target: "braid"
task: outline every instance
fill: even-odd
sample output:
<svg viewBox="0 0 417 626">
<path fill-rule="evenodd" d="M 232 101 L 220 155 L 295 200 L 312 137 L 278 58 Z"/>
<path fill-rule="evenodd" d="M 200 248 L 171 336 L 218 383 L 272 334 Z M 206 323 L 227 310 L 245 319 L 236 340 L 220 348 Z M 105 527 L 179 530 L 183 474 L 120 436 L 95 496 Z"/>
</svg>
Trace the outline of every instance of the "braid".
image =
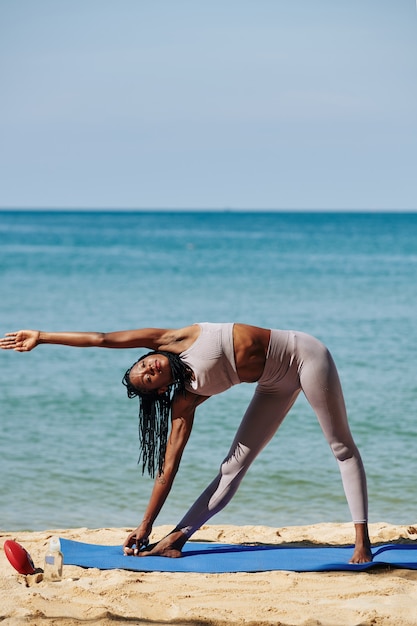
<svg viewBox="0 0 417 626">
<path fill-rule="evenodd" d="M 154 351 L 143 356 L 128 369 L 123 378 L 122 383 L 127 387 L 127 394 L 129 398 L 138 397 L 139 401 L 139 432 L 140 452 L 138 463 L 142 458 L 142 474 L 146 469 L 153 479 L 156 470 L 162 475 L 168 434 L 169 419 L 171 412 L 171 403 L 176 392 L 185 393 L 185 385 L 191 380 L 192 372 L 188 366 L 184 363 L 177 354 L 163 351 Z M 167 357 L 171 368 L 173 382 L 164 393 L 151 392 L 147 393 L 140 390 L 133 385 L 130 380 L 130 371 L 140 360 L 154 354 L 159 354 Z"/>
</svg>

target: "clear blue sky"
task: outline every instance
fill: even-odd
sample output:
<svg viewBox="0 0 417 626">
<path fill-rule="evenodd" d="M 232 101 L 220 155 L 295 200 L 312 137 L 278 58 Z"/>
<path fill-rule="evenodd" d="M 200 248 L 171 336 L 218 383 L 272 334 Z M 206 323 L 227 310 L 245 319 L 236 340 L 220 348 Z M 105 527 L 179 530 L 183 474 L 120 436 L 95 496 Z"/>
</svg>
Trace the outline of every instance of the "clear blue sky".
<svg viewBox="0 0 417 626">
<path fill-rule="evenodd" d="M 0 0 L 0 207 L 91 208 L 131 208 L 396 209 L 417 210 L 417 18 L 414 0 Z"/>
</svg>

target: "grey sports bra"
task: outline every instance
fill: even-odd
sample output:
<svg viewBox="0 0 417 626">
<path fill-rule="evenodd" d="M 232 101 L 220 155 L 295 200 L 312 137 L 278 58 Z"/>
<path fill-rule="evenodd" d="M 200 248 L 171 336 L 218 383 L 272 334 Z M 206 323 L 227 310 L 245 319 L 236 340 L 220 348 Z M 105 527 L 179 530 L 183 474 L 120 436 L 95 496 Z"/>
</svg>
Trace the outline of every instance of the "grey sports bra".
<svg viewBox="0 0 417 626">
<path fill-rule="evenodd" d="M 186 350 L 180 354 L 181 359 L 193 370 L 194 378 L 187 386 L 188 390 L 198 395 L 211 396 L 222 392 L 235 385 L 240 383 L 236 370 L 233 341 L 233 323 L 199 323 L 201 330 L 200 334 L 193 344 Z"/>
</svg>

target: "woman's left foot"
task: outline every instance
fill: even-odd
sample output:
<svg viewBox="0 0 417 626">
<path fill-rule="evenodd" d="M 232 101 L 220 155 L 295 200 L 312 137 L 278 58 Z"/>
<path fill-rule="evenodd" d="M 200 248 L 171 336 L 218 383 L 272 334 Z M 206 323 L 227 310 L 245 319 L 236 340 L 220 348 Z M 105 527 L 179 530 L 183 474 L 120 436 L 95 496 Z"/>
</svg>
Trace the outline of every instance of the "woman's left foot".
<svg viewBox="0 0 417 626">
<path fill-rule="evenodd" d="M 171 558 L 178 558 L 182 556 L 182 548 L 186 541 L 186 538 L 181 531 L 174 531 L 158 542 L 147 547 L 137 553 L 137 556 L 159 556 Z"/>
</svg>

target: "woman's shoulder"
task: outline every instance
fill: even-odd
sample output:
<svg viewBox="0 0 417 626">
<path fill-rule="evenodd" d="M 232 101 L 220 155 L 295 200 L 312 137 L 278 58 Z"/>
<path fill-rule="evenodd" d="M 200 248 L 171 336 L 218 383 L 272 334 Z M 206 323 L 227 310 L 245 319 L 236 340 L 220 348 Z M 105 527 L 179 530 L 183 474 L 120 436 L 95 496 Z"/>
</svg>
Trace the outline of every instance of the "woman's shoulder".
<svg viewBox="0 0 417 626">
<path fill-rule="evenodd" d="M 189 412 L 192 416 L 196 408 L 201 404 L 207 400 L 211 396 L 205 396 L 199 395 L 187 390 L 183 392 L 177 392 L 174 397 L 172 407 L 172 416 L 175 420 L 175 417 L 185 417 Z"/>
<path fill-rule="evenodd" d="M 168 330 L 161 339 L 162 343 L 159 347 L 160 350 L 171 351 L 178 354 L 189 348 L 199 336 L 201 331 L 201 328 L 199 324 L 193 324 L 182 328 L 169 330 Z"/>
</svg>

